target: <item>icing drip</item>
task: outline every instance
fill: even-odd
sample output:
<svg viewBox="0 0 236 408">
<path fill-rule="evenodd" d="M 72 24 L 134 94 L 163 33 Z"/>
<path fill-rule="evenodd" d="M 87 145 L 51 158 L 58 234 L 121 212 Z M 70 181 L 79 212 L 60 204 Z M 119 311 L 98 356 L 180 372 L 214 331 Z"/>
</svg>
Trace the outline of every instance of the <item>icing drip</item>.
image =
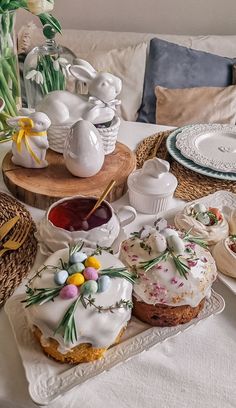
<svg viewBox="0 0 236 408">
<path fill-rule="evenodd" d="M 66 300 L 56 297 L 53 302 L 51 301 L 41 305 L 35 304 L 26 309 L 29 324 L 37 326 L 41 331 L 43 335 L 43 341 L 46 342 L 49 337 L 57 340 L 59 344 L 58 350 L 62 353 L 65 353 L 73 347 L 82 343 L 89 343 L 96 348 L 106 348 L 114 343 L 122 328 L 126 326 L 131 316 L 131 311 L 127 309 L 123 308 L 113 310 L 113 314 L 109 311 L 102 311 L 100 314 L 93 306 L 85 308 L 79 301 L 74 317 L 77 330 L 77 341 L 72 344 L 66 344 L 60 334 L 55 334 L 55 331 L 63 317 L 63 316 L 74 300 L 70 299 Z M 97 306 L 109 307 L 122 299 L 128 300 L 132 300 L 132 284 L 122 278 L 112 278 L 110 287 L 106 292 L 93 294 Z M 54 271 L 48 269 L 43 272 L 40 277 L 35 278 L 32 286 L 35 288 L 46 288 L 55 287 L 54 278 Z M 110 254 L 103 252 L 102 255 L 96 256 L 100 261 L 103 268 L 113 267 L 123 267 L 123 264 L 116 258 Z M 46 260 L 45 265 L 58 265 L 61 257 L 65 262 L 68 258 L 68 250 L 60 250 L 55 253 Z"/>
</svg>

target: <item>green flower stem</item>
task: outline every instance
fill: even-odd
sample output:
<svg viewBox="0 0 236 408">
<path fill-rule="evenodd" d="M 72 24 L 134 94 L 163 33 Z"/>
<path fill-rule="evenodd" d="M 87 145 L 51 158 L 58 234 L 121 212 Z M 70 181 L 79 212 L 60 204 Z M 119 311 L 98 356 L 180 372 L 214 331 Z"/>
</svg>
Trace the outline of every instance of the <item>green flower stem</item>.
<svg viewBox="0 0 236 408">
<path fill-rule="evenodd" d="M 1 95 L 5 102 L 5 105 L 4 112 L 7 112 L 10 116 L 14 116 L 17 114 L 12 106 L 11 102 L 9 100 L 9 96 L 11 96 L 9 92 L 9 90 L 8 89 L 6 93 L 5 90 L 1 89 L 0 95 Z M 0 76 L 0 82 L 1 80 L 1 74 Z M 15 103 L 14 104 L 15 106 Z"/>
<path fill-rule="evenodd" d="M 12 64 L 8 64 L 8 61 L 3 59 L 1 62 L 3 68 L 7 74 L 8 74 L 12 81 L 15 88 L 15 89 L 19 88 L 19 85 L 14 72 L 13 73 Z M 18 91 L 18 95 L 19 97 L 19 93 Z M 10 63 L 10 60 L 9 61 Z"/>
<path fill-rule="evenodd" d="M 3 73 L 2 75 L 0 71 L 0 83 L 1 81 L 2 88 L 4 92 L 7 97 L 7 99 L 10 104 L 12 109 L 10 110 L 13 112 L 13 116 L 17 115 L 17 111 L 15 102 L 13 97 L 10 91 L 7 83 L 5 79 Z"/>
</svg>

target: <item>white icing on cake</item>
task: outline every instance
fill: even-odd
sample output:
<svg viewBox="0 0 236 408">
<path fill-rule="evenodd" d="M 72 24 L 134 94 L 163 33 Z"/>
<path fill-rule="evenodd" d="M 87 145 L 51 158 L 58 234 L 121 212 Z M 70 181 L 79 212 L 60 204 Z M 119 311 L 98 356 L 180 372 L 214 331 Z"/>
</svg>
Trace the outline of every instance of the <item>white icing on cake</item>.
<svg viewBox="0 0 236 408">
<path fill-rule="evenodd" d="M 130 319 L 132 310 L 123 308 L 113 310 L 113 314 L 109 311 L 102 311 L 100 314 L 93 306 L 85 308 L 79 301 L 75 314 L 75 321 L 77 332 L 77 340 L 72 344 L 65 344 L 63 337 L 59 334 L 55 334 L 55 331 L 62 319 L 66 311 L 75 300 L 76 298 L 67 300 L 63 299 L 58 296 L 52 301 L 40 305 L 36 304 L 26 308 L 27 316 L 30 326 L 37 326 L 41 331 L 43 335 L 41 339 L 42 343 L 47 345 L 47 339 L 52 338 L 58 341 L 59 345 L 58 350 L 62 353 L 66 353 L 72 348 L 82 343 L 89 343 L 96 348 L 106 348 L 114 343 L 122 328 L 126 327 L 127 323 Z M 132 300 L 132 284 L 125 279 L 121 278 L 112 278 L 110 288 L 105 292 L 92 295 L 97 306 L 109 307 L 122 299 L 127 300 Z M 48 288 L 57 286 L 54 282 L 54 271 L 49 269 L 42 272 L 41 277 L 36 277 L 32 285 L 33 288 Z M 103 250 L 102 255 L 96 255 L 96 258 L 100 260 L 103 269 L 113 267 L 122 267 L 124 266 L 117 258 Z M 59 265 L 59 260 L 61 257 L 64 261 L 68 261 L 68 250 L 64 249 L 53 254 L 46 260 L 45 265 Z"/>
<path fill-rule="evenodd" d="M 177 229 L 187 231 L 191 230 L 191 235 L 202 238 L 209 245 L 213 245 L 220 241 L 228 236 L 229 232 L 229 227 L 227 221 L 222 213 L 222 220 L 217 223 L 219 224 L 208 226 L 204 225 L 194 217 L 190 215 L 193 207 L 193 205 L 186 205 L 183 210 L 175 215 L 174 222 Z"/>
<path fill-rule="evenodd" d="M 236 209 L 233 209 L 230 214 L 229 221 L 229 231 L 231 235 L 236 234 Z"/>
<path fill-rule="evenodd" d="M 216 263 L 218 270 L 224 274 L 231 277 L 236 278 L 236 253 L 231 250 L 229 246 L 230 241 L 230 237 L 229 237 L 225 239 L 216 244 L 213 249 L 212 253 Z"/>
<path fill-rule="evenodd" d="M 151 260 L 160 255 L 157 251 L 154 244 L 153 233 L 148 238 L 140 239 L 137 237 L 133 237 L 123 242 L 120 255 L 122 262 L 130 268 L 135 267 L 139 278 L 134 285 L 134 296 L 139 300 L 151 305 L 162 304 L 172 306 L 189 305 L 193 307 L 197 306 L 203 298 L 210 296 L 211 286 L 217 275 L 215 262 L 209 251 L 195 244 L 186 241 L 185 246 L 187 250 L 181 257 L 181 261 L 188 265 L 190 269 L 187 275 L 187 279 L 179 273 L 171 256 L 166 259 L 161 261 L 146 272 L 140 264 L 142 262 Z"/>
</svg>

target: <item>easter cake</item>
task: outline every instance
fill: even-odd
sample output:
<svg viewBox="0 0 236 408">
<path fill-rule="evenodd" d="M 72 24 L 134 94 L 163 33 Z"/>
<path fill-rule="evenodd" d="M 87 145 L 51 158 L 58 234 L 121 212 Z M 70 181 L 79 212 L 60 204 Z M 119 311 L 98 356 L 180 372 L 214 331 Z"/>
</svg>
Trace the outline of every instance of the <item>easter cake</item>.
<svg viewBox="0 0 236 408">
<path fill-rule="evenodd" d="M 212 207 L 208 208 L 202 203 L 196 203 L 194 204 L 189 204 L 184 207 L 183 211 L 178 212 L 175 217 L 174 222 L 177 229 L 187 231 L 191 230 L 191 234 L 197 237 L 204 239 L 208 245 L 214 245 L 222 239 L 226 238 L 229 232 L 229 228 L 228 223 L 223 213 L 217 208 Z"/>
<path fill-rule="evenodd" d="M 131 316 L 133 274 L 129 272 L 120 261 L 108 252 L 98 249 L 95 254 L 87 248 L 83 249 L 81 243 L 71 248 L 58 251 L 49 257 L 44 265 L 28 283 L 26 293 L 26 297 L 23 301 L 26 307 L 26 313 L 29 324 L 44 351 L 48 355 L 61 362 L 74 363 L 89 362 L 101 358 L 109 347 L 119 341 Z"/>
<path fill-rule="evenodd" d="M 145 226 L 138 232 L 133 233 L 129 239 L 125 240 L 122 244 L 120 256 L 121 260 L 129 269 L 137 274 L 137 279 L 135 282 L 133 292 L 133 314 L 141 320 L 155 326 L 172 326 L 185 323 L 196 317 L 204 305 L 205 299 L 211 295 L 211 286 L 217 275 L 216 266 L 213 258 L 201 240 L 176 230 L 167 226 L 167 222 L 162 219 L 155 222 L 155 227 Z"/>
<path fill-rule="evenodd" d="M 233 278 L 236 278 L 236 235 L 230 235 L 230 236 L 223 240 L 222 240 L 215 245 L 212 252 L 214 258 L 217 266 L 218 270 L 224 274 Z"/>
</svg>

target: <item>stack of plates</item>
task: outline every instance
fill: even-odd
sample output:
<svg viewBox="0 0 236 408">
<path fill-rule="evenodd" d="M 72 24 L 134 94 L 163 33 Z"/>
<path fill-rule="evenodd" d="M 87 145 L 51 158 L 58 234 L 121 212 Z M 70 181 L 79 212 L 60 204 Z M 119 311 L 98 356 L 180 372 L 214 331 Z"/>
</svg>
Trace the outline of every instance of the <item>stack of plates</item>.
<svg viewBox="0 0 236 408">
<path fill-rule="evenodd" d="M 167 140 L 167 150 L 174 159 L 185 167 L 203 175 L 223 180 L 236 181 L 236 126 L 232 125 L 214 124 L 196 124 L 176 129 L 170 134 Z"/>
</svg>

